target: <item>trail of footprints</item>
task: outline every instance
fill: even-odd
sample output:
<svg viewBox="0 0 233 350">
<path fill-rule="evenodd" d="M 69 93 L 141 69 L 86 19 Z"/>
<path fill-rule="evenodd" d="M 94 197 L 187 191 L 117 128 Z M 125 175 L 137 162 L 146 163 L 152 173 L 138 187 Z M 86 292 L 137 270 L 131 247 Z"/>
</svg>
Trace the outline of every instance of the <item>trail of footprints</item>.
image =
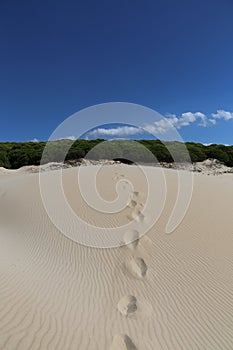
<svg viewBox="0 0 233 350">
<path fill-rule="evenodd" d="M 132 209 L 133 209 L 131 214 L 128 218 L 130 219 L 128 220 L 135 220 L 140 223 L 142 223 L 145 219 L 145 217 L 143 213 L 142 212 L 144 205 L 143 203 L 139 201 L 139 192 L 135 191 L 134 191 L 132 195 L 133 195 L 131 201 L 128 203 L 128 207 Z"/>
<path fill-rule="evenodd" d="M 142 279 L 146 276 L 148 268 L 143 258 L 141 257 L 135 256 L 134 252 L 137 247 L 139 243 L 140 236 L 138 230 L 128 230 L 125 234 L 123 243 L 131 250 L 132 254 L 129 260 L 125 264 L 126 269 L 133 277 Z M 133 314 L 137 311 L 137 300 L 135 296 L 131 295 L 127 295 L 122 297 L 118 303 L 117 306 L 118 311 L 123 315 L 121 316 L 127 317 Z M 128 335 L 124 334 L 119 334 L 114 336 L 111 348 L 110 350 L 137 350 L 135 345 Z M 131 215 L 128 219 L 133 219 L 139 222 L 143 222 L 145 218 L 141 211 L 143 208 L 143 204 L 139 202 L 139 192 L 135 191 L 134 190 L 132 198 L 128 205 L 133 210 Z M 119 179 L 124 177 L 124 175 L 119 175 L 114 178 Z"/>
</svg>

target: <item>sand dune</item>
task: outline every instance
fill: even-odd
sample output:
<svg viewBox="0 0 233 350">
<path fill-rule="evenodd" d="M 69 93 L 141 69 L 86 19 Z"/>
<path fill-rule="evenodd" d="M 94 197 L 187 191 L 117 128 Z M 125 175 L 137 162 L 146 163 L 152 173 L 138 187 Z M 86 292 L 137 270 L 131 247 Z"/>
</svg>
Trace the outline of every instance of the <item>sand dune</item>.
<svg viewBox="0 0 233 350">
<path fill-rule="evenodd" d="M 146 235 L 139 237 L 140 228 L 157 212 L 160 201 L 159 189 L 149 212 L 144 212 L 147 185 L 134 166 L 115 165 L 105 167 L 98 176 L 97 188 L 108 202 L 117 197 L 116 182 L 120 196 L 129 190 L 126 178 L 130 177 L 135 187 L 129 189 L 131 196 L 124 208 L 117 213 L 99 214 L 91 205 L 86 205 L 79 188 L 77 178 L 77 168 L 67 169 L 63 172 L 64 192 L 73 212 L 92 224 L 110 228 L 136 220 L 136 228 L 125 231 L 121 242 L 129 245 L 108 249 L 91 248 L 75 242 L 62 234 L 50 220 L 42 202 L 39 184 L 39 174 L 22 171 L 10 175 L 0 171 L 0 350 L 46 350 L 121 350 L 125 349 L 136 350 L 233 350 L 233 222 L 232 218 L 233 196 L 232 175 L 217 177 L 195 174 L 193 195 L 189 208 L 182 222 L 171 235 L 165 234 L 166 225 L 176 200 L 177 184 L 177 173 L 173 170 L 164 170 L 167 192 L 165 204 L 159 219 Z M 54 193 L 53 210 L 58 220 L 63 220 L 68 228 L 72 223 L 62 210 Z M 52 195 L 54 181 L 60 172 L 56 171 L 43 173 L 43 179 Z M 144 171 L 157 183 L 159 169 L 146 167 Z M 89 176 L 97 167 L 85 166 L 86 189 L 91 188 Z"/>
</svg>

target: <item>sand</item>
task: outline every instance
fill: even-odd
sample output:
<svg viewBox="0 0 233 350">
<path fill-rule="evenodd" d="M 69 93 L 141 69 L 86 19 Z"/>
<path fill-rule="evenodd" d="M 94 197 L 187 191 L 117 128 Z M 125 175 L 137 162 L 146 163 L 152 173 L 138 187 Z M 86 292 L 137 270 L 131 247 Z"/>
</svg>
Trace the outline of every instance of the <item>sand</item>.
<svg viewBox="0 0 233 350">
<path fill-rule="evenodd" d="M 165 205 L 158 220 L 145 236 L 139 237 L 137 226 L 125 232 L 122 243 L 134 242 L 115 248 L 102 249 L 84 246 L 68 238 L 57 229 L 48 216 L 41 199 L 38 173 L 32 174 L 28 171 L 0 172 L 0 350 L 46 350 L 121 350 L 125 349 L 148 350 L 233 350 L 233 344 L 233 180 L 233 175 L 213 177 L 194 173 L 194 185 L 192 199 L 186 215 L 172 234 L 166 234 L 166 227 L 176 199 L 177 187 L 177 171 L 165 169 L 164 173 L 167 191 Z M 101 215 L 93 208 L 87 206 L 79 191 L 76 168 L 67 169 L 63 171 L 64 189 L 67 200 L 76 214 L 98 226 L 113 227 L 134 220 L 140 229 L 157 209 L 160 200 L 158 184 L 158 194 L 150 208 L 148 216 L 143 211 L 146 194 L 146 185 L 134 166 L 120 165 L 105 166 L 98 178 L 97 187 L 107 201 L 116 198 L 116 183 L 123 184 L 119 193 L 123 194 L 126 184 L 123 180 L 130 176 L 135 185 L 128 205 L 118 213 Z M 53 199 L 54 215 L 68 228 L 73 225 L 57 202 L 57 194 L 53 192 L 53 184 L 59 175 L 59 170 L 43 173 L 43 181 Z M 159 169 L 146 167 L 145 171 L 152 177 L 156 188 Z M 86 166 L 86 190 L 90 187 L 89 175 L 96 170 L 96 166 Z M 82 235 L 80 227 L 76 227 L 76 233 Z M 98 243 L 93 231 L 93 242 Z"/>
</svg>

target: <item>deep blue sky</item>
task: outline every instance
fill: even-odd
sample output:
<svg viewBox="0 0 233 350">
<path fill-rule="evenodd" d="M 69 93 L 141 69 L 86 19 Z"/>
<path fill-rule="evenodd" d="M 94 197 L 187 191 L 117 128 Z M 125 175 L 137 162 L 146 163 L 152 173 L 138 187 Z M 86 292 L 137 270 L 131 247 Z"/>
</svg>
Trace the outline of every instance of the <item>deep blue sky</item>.
<svg viewBox="0 0 233 350">
<path fill-rule="evenodd" d="M 233 111 L 233 0 L 144 0 L 93 1 L 29 0 L 0 0 L 0 41 L 1 45 L 0 64 L 0 116 L 1 120 L 0 141 L 20 140 L 25 141 L 33 139 L 46 140 L 59 123 L 72 114 L 85 107 L 104 102 L 121 101 L 138 103 L 152 108 L 163 114 L 171 113 L 180 118 L 184 112 L 201 112 L 209 118 L 218 110 Z M 186 140 L 232 144 L 233 119 L 226 120 L 222 117 L 217 119 L 217 125 L 199 126 L 195 122 L 178 130 Z"/>
</svg>

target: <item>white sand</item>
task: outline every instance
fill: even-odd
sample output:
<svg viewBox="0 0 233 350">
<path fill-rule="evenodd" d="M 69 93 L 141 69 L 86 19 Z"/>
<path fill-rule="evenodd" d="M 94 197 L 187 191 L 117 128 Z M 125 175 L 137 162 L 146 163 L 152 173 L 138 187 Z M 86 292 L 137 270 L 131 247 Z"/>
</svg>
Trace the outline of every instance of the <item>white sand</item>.
<svg viewBox="0 0 233 350">
<path fill-rule="evenodd" d="M 90 248 L 79 244 L 62 235 L 48 217 L 41 200 L 39 186 L 39 175 L 21 171 L 8 174 L 2 171 L 0 175 L 0 350 L 7 350 L 78 350 L 120 350 L 124 349 L 153 350 L 233 350 L 233 344 L 233 175 L 217 177 L 194 174 L 194 190 L 190 206 L 184 220 L 171 235 L 165 234 L 165 228 L 176 198 L 177 181 L 176 170 L 165 170 L 168 191 L 165 206 L 157 223 L 146 235 L 138 240 L 137 232 L 131 231 L 125 233 L 125 241 L 135 239 L 135 244 L 111 249 Z M 119 214 L 110 214 L 99 217 L 98 213 L 86 206 L 75 183 L 76 169 L 66 169 L 64 173 L 64 185 L 67 198 L 74 211 L 83 218 L 99 225 L 109 225 L 109 227 L 135 219 L 135 203 L 131 202 L 129 206 Z M 97 185 L 107 200 L 114 198 L 116 194 L 114 182 L 130 173 L 132 177 L 134 167 L 119 165 L 105 167 L 106 171 L 99 178 Z M 145 200 L 143 196 L 144 186 L 143 181 L 135 170 L 135 184 L 133 201 L 137 202 L 136 209 L 140 211 Z M 43 175 L 48 183 L 48 189 L 59 172 L 53 171 Z M 148 167 L 146 171 L 157 173 L 158 169 Z M 85 167 L 91 174 L 95 166 Z M 57 216 L 62 217 L 62 213 L 57 210 Z M 54 200 L 55 211 L 58 203 Z M 155 207 L 159 199 L 155 198 Z M 67 227 L 71 224 L 67 218 Z M 87 176 L 87 189 L 89 184 Z"/>
</svg>

